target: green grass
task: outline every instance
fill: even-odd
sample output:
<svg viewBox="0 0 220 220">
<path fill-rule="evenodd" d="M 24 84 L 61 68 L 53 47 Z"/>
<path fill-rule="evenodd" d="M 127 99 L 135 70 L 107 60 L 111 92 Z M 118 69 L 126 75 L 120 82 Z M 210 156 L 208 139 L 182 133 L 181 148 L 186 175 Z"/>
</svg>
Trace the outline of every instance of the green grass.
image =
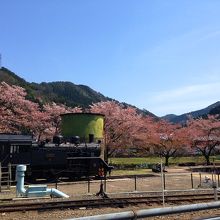
<svg viewBox="0 0 220 220">
<path fill-rule="evenodd" d="M 109 161 L 113 166 L 117 166 L 116 165 L 121 168 L 114 167 L 116 168 L 112 170 L 111 176 L 112 175 L 132 175 L 145 174 L 152 173 L 152 171 L 147 165 L 151 164 L 160 163 L 161 158 L 157 157 L 146 157 L 144 158 L 110 158 Z M 205 161 L 203 157 L 199 156 L 194 156 L 196 157 L 182 157 L 170 158 L 169 162 L 171 167 L 174 166 L 178 166 L 179 163 L 193 162 L 198 163 L 205 163 Z M 216 162 L 220 162 L 220 156 L 214 156 L 216 157 L 211 157 L 210 161 L 212 162 L 214 158 L 215 163 Z M 128 168 L 129 165 L 133 165 L 132 168 Z M 141 168 L 143 167 L 142 164 L 146 168 Z"/>
<path fill-rule="evenodd" d="M 158 163 L 162 160 L 158 157 L 145 157 L 143 158 L 111 158 L 109 159 L 109 163 L 117 165 L 129 165 L 133 164 L 137 165 L 146 164 L 153 164 Z M 204 157 L 200 156 L 196 156 L 192 157 L 178 157 L 172 158 L 172 156 L 169 160 L 169 164 L 172 165 L 177 165 L 180 163 L 192 162 L 199 163 L 205 163 Z M 213 157 L 212 156 L 210 160 L 212 163 L 214 157 L 215 160 L 215 162 L 220 162 L 220 157 L 218 156 Z M 164 158 L 163 161 L 164 163 Z"/>
<path fill-rule="evenodd" d="M 147 174 L 152 173 L 152 170 L 150 169 L 143 169 L 127 170 L 119 170 L 113 169 L 111 173 L 111 175 L 118 175 L 116 176 L 121 175 L 134 175 Z"/>
</svg>

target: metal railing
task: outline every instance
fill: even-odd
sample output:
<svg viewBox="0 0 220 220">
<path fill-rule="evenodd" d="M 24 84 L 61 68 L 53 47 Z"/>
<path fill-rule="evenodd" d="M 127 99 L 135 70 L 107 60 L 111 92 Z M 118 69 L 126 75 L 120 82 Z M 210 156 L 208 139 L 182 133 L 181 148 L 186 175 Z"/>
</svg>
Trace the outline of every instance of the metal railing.
<svg viewBox="0 0 220 220">
<path fill-rule="evenodd" d="M 220 202 L 212 202 L 210 203 L 204 203 L 188 205 L 177 206 L 161 208 L 147 209 L 140 210 L 136 211 L 131 211 L 115 213 L 99 215 L 76 218 L 67 219 L 70 220 L 129 220 L 127 219 L 133 220 L 141 218 L 169 215 L 173 214 L 189 212 L 203 210 L 213 209 L 220 208 Z"/>
<path fill-rule="evenodd" d="M 6 189 L 6 190 L 10 190 L 11 185 L 12 173 L 11 168 L 11 164 L 9 163 L 7 167 L 3 167 L 0 162 L 0 192 L 1 192 Z"/>
</svg>

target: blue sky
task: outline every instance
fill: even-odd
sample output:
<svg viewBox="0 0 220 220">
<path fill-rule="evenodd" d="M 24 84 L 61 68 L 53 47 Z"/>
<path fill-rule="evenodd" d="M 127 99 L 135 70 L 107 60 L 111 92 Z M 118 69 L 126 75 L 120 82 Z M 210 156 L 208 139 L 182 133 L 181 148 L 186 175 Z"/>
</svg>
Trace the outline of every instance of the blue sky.
<svg viewBox="0 0 220 220">
<path fill-rule="evenodd" d="M 171 113 L 178 114 L 200 109 L 220 100 L 220 0 L 214 0 L 99 0 L 8 0 L 0 0 L 0 52 L 2 56 L 2 66 L 9 68 L 21 77 L 30 82 L 70 81 L 74 83 L 87 85 L 106 96 L 135 105 L 140 108 L 144 108 L 159 116 Z"/>
</svg>

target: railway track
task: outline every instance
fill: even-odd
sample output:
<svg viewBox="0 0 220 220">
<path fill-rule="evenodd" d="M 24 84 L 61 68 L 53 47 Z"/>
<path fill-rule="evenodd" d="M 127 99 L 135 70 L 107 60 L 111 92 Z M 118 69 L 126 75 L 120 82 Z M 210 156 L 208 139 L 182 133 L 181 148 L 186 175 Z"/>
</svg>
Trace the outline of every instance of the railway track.
<svg viewBox="0 0 220 220">
<path fill-rule="evenodd" d="M 22 201 L 22 204 L 20 201 L 12 202 L 5 203 L 0 205 L 0 213 L 4 212 L 34 211 L 32 210 L 42 211 L 58 209 L 64 210 L 65 209 L 70 209 L 89 208 L 112 207 L 118 207 L 122 208 L 129 205 L 148 204 L 155 203 L 162 204 L 162 199 L 161 195 L 151 195 L 149 196 L 122 197 L 118 198 L 106 198 L 104 199 L 100 198 L 96 199 L 78 200 L 64 200 L 36 202 L 26 202 Z M 177 204 L 181 202 L 196 202 L 201 201 L 201 202 L 214 200 L 213 194 L 208 193 L 204 193 L 200 194 L 196 193 L 198 194 L 193 194 L 189 195 L 185 194 L 165 195 L 165 203 L 172 203 Z"/>
</svg>

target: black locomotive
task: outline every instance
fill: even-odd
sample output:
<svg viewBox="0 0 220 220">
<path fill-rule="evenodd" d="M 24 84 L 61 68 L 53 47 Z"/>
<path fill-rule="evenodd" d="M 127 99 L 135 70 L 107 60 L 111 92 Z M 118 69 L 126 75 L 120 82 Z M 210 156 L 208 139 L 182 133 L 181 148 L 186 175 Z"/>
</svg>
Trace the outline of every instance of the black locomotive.
<svg viewBox="0 0 220 220">
<path fill-rule="evenodd" d="M 8 166 L 9 162 L 12 166 L 12 168 L 18 164 L 26 164 L 27 168 L 26 177 L 29 179 L 45 178 L 50 179 L 57 178 L 61 176 L 66 177 L 73 178 L 77 178 L 91 176 L 96 176 L 105 175 L 111 168 L 105 161 L 100 158 L 101 148 L 99 143 L 62 143 L 61 137 L 54 137 L 55 143 L 38 143 L 32 139 L 32 136 L 24 135 L 0 134 L 0 159 L 2 166 Z M 104 174 L 100 172 L 101 170 Z"/>
<path fill-rule="evenodd" d="M 16 164 L 26 164 L 27 166 L 26 178 L 30 181 L 37 179 L 44 179 L 53 180 L 60 177 L 67 177 L 73 179 L 77 179 L 82 177 L 101 176 L 105 176 L 107 172 L 113 169 L 101 158 L 102 150 L 102 140 L 95 138 L 95 134 L 88 134 L 88 138 L 84 137 L 74 136 L 69 137 L 55 136 L 51 143 L 47 141 L 39 143 L 33 140 L 32 136 L 28 135 L 4 134 L 0 134 L 0 161 L 2 166 L 8 166 L 10 163 L 14 174 Z M 94 116 L 94 114 L 85 114 L 86 117 Z M 87 129 L 85 133 L 89 133 Z M 80 133 L 81 135 L 82 133 L 81 128 Z"/>
</svg>

